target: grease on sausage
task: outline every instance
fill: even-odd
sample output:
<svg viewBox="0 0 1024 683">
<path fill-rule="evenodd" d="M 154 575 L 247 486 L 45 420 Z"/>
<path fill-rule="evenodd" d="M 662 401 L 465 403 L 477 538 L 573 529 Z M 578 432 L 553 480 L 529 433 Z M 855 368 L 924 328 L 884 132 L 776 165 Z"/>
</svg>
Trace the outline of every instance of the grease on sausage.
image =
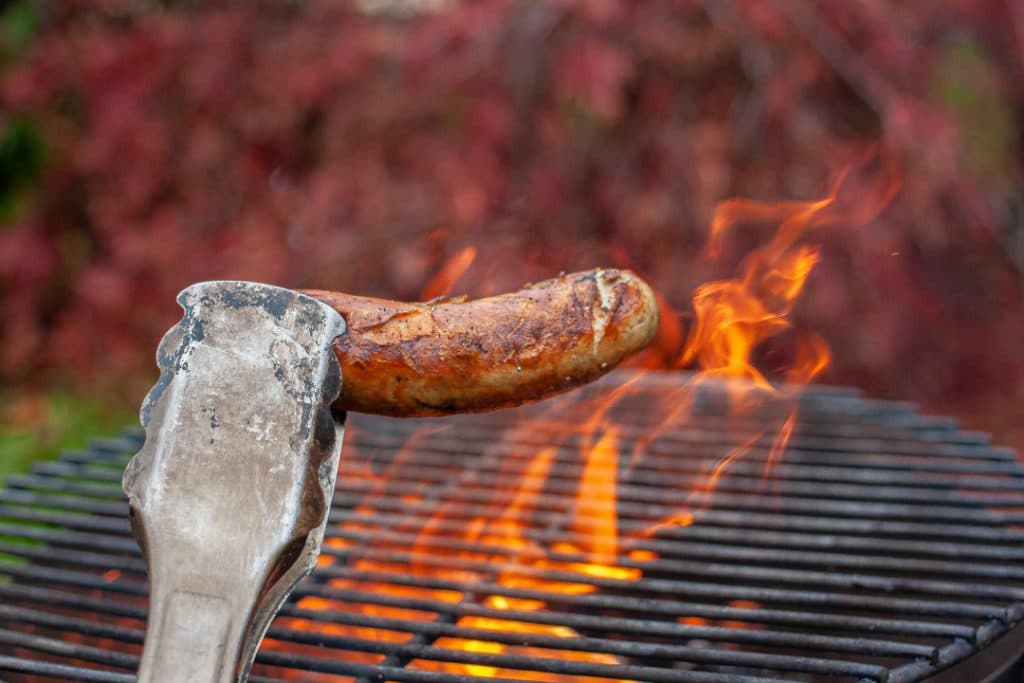
<svg viewBox="0 0 1024 683">
<path fill-rule="evenodd" d="M 336 309 L 348 322 L 348 332 L 334 341 L 342 372 L 342 390 L 334 408 L 395 416 L 423 416 L 496 409 L 542 398 L 593 380 L 651 342 L 658 325 L 658 310 L 653 293 L 646 283 L 628 271 L 599 269 L 563 276 L 524 287 L 521 291 L 481 299 L 408 303 L 316 290 L 305 291 Z"/>
</svg>

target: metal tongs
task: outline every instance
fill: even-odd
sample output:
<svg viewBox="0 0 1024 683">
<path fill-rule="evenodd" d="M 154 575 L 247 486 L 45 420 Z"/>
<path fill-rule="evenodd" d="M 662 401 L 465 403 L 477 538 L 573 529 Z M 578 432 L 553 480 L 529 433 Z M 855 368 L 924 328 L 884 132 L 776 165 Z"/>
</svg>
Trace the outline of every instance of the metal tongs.
<svg viewBox="0 0 1024 683">
<path fill-rule="evenodd" d="M 138 677 L 140 683 L 224 683 L 246 681 L 259 645 L 271 621 L 297 582 L 315 566 L 322 543 L 334 487 L 343 432 L 343 416 L 333 416 L 329 407 L 340 391 L 341 375 L 331 342 L 346 331 L 345 321 L 335 310 L 313 298 L 282 288 L 248 282 L 210 282 L 193 285 L 178 295 L 185 317 L 164 336 L 157 353 L 161 375 L 142 407 L 146 441 L 123 475 L 134 533 L 144 552 L 150 575 L 149 623 Z"/>
<path fill-rule="evenodd" d="M 161 376 L 143 404 L 146 443 L 129 465 L 124 478 L 135 535 L 143 549 L 150 573 L 150 614 L 139 676 L 140 683 L 227 683 L 244 681 L 269 624 L 298 580 L 315 566 L 326 526 L 342 438 L 341 417 L 330 410 L 342 387 L 342 366 L 347 374 L 343 406 L 392 407 L 399 415 L 493 408 L 554 393 L 590 381 L 651 341 L 657 329 L 658 311 L 655 295 L 643 281 L 627 271 L 595 269 L 526 286 L 518 292 L 461 303 L 405 304 L 328 292 L 301 293 L 258 283 L 210 282 L 191 286 L 178 295 L 185 316 L 163 339 L 157 352 Z M 421 334 L 417 328 L 447 330 L 444 334 Z M 452 367 L 439 360 L 464 360 Z"/>
</svg>

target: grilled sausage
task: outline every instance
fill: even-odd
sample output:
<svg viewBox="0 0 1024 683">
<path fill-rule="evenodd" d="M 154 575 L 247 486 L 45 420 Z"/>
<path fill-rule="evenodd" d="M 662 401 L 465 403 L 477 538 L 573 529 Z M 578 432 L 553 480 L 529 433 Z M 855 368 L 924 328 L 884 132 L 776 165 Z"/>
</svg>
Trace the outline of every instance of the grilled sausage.
<svg viewBox="0 0 1024 683">
<path fill-rule="evenodd" d="M 628 271 L 599 269 L 567 275 L 531 285 L 517 292 L 482 299 L 408 303 L 315 290 L 304 292 L 335 308 L 348 322 L 348 332 L 335 340 L 335 350 L 342 369 L 342 390 L 334 408 L 394 416 L 423 416 L 487 410 L 516 405 L 560 392 L 597 378 L 651 341 L 658 326 L 658 311 L 653 292 L 646 283 Z"/>
</svg>

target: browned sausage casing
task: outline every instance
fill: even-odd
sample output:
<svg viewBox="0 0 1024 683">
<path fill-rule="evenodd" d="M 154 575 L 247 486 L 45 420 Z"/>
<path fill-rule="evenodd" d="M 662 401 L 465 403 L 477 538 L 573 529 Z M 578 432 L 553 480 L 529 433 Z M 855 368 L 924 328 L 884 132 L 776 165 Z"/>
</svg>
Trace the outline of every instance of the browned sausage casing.
<svg viewBox="0 0 1024 683">
<path fill-rule="evenodd" d="M 652 341 L 658 324 L 658 310 L 652 290 L 628 270 L 601 269 L 567 275 L 528 286 L 518 292 L 475 300 L 405 303 L 317 290 L 305 291 L 336 309 L 346 319 L 349 331 L 334 342 L 342 371 L 342 390 L 334 408 L 394 416 L 423 416 L 495 409 L 545 397 L 595 379 Z"/>
</svg>

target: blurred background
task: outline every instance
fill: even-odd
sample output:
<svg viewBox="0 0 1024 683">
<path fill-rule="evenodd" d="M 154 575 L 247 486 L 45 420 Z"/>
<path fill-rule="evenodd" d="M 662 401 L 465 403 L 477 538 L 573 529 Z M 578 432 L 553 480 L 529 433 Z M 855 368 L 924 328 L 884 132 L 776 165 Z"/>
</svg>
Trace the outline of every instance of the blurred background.
<svg viewBox="0 0 1024 683">
<path fill-rule="evenodd" d="M 642 364 L 669 366 L 692 320 L 691 296 L 698 283 L 732 275 L 745 251 L 765 241 L 764 225 L 739 229 L 723 259 L 701 257 L 715 204 L 734 195 L 768 201 L 822 198 L 839 171 L 879 141 L 903 168 L 902 188 L 880 218 L 860 227 L 831 226 L 810 236 L 823 255 L 793 313 L 797 330 L 816 330 L 832 347 L 833 363 L 818 381 L 856 385 L 873 396 L 911 400 L 1024 447 L 1024 226 L 1021 143 L 1024 103 L 1024 5 L 1014 0 L 549 0 L 376 0 L 292 3 L 16 2 L 0 5 L 0 472 L 136 420 L 136 408 L 156 376 L 154 349 L 163 332 L 181 316 L 174 295 L 197 279 L 234 278 L 409 299 L 437 293 L 439 272 L 457 276 L 453 294 L 487 295 L 566 271 L 604 265 L 629 266 L 647 278 L 665 299 L 667 328 Z M 768 373 L 786 367 L 785 339 L 758 351 Z"/>
</svg>

